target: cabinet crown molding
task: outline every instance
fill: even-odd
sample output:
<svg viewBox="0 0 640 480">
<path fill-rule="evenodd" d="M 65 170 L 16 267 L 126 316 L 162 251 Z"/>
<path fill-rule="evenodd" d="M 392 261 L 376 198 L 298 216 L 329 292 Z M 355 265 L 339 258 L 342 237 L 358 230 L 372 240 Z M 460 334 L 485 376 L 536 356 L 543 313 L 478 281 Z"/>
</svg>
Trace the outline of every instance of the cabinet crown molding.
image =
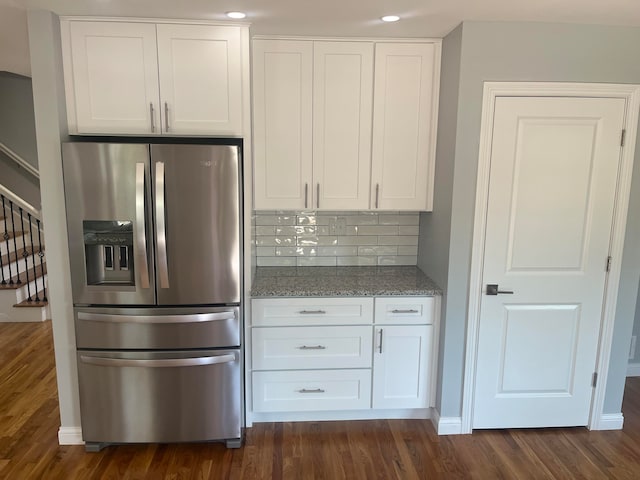
<svg viewBox="0 0 640 480">
<path fill-rule="evenodd" d="M 76 21 L 85 22 L 89 21 L 98 22 L 141 23 L 164 24 L 176 24 L 197 25 L 220 26 L 249 27 L 252 22 L 236 22 L 238 21 L 229 22 L 222 20 L 194 19 L 155 18 L 145 17 L 123 17 L 101 16 L 59 16 L 60 22 L 72 22 Z"/>
<path fill-rule="evenodd" d="M 251 40 L 284 40 L 307 41 L 320 41 L 343 42 L 362 42 L 385 43 L 425 43 L 441 45 L 442 38 L 421 37 L 417 38 L 407 37 L 344 37 L 318 36 L 289 35 L 252 35 Z"/>
</svg>

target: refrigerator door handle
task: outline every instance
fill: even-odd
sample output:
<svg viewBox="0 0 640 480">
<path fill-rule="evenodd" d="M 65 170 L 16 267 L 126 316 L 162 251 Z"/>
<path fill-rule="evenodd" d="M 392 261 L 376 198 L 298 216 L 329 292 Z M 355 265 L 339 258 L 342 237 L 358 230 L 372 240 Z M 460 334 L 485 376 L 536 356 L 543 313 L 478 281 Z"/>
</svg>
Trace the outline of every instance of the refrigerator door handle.
<svg viewBox="0 0 640 480">
<path fill-rule="evenodd" d="M 136 209 L 136 219 L 135 223 L 136 227 L 137 249 L 136 254 L 138 266 L 139 264 L 140 288 L 149 288 L 150 284 L 149 277 L 149 272 L 147 256 L 147 247 L 145 223 L 145 163 L 136 163 L 136 193 L 135 197 Z"/>
<path fill-rule="evenodd" d="M 190 323 L 209 322 L 235 319 L 236 315 L 234 311 L 217 312 L 194 314 L 165 315 L 124 315 L 78 312 L 78 320 L 115 323 L 158 324 L 179 324 Z"/>
<path fill-rule="evenodd" d="M 235 354 L 222 354 L 224 355 L 198 357 L 192 358 L 162 359 L 126 359 L 98 357 L 80 355 L 81 361 L 88 364 L 112 367 L 152 367 L 156 368 L 171 367 L 184 367 L 210 365 L 216 364 L 229 363 L 236 360 Z"/>
<path fill-rule="evenodd" d="M 165 289 L 169 288 L 168 262 L 167 257 L 166 218 L 165 220 L 165 167 L 164 162 L 157 162 L 155 166 L 156 170 L 155 181 L 155 190 L 156 226 L 158 267 L 159 283 L 159 287 Z"/>
</svg>

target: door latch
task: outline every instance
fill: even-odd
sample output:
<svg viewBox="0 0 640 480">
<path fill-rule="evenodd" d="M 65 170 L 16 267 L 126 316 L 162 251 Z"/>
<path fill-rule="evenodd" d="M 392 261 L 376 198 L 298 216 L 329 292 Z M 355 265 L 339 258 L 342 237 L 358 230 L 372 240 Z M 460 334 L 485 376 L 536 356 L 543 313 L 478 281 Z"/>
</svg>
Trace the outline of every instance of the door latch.
<svg viewBox="0 0 640 480">
<path fill-rule="evenodd" d="M 487 284 L 486 287 L 486 294 L 489 295 L 507 294 L 511 294 L 515 293 L 513 291 L 499 290 L 499 285 L 497 284 Z"/>
</svg>

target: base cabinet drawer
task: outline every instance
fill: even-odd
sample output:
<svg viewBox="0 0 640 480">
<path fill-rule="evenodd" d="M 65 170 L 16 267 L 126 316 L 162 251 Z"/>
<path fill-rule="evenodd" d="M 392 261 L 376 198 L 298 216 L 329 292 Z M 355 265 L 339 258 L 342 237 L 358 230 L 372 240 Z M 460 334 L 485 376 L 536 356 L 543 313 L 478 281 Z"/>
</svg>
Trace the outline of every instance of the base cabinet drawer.
<svg viewBox="0 0 640 480">
<path fill-rule="evenodd" d="M 253 411 L 258 412 L 281 412 L 367 409 L 371 407 L 371 369 L 354 369 L 352 370 L 326 370 L 257 372 L 253 372 Z"/>
<path fill-rule="evenodd" d="M 348 297 L 342 298 L 328 298 L 318 297 L 316 298 L 257 299 L 252 299 L 252 326 L 276 326 L 315 325 L 319 326 L 334 325 L 359 325 L 370 324 L 373 316 L 373 298 Z"/>
<path fill-rule="evenodd" d="M 322 327 L 294 327 L 254 328 L 252 333 L 253 353 L 253 370 L 313 369 L 350 368 L 371 368 L 372 330 L 370 326 L 345 326 L 332 328 Z"/>
<path fill-rule="evenodd" d="M 375 299 L 375 316 L 374 322 L 377 324 L 400 325 L 417 324 L 433 324 L 435 315 L 434 311 L 435 307 L 435 297 L 379 297 Z"/>
</svg>

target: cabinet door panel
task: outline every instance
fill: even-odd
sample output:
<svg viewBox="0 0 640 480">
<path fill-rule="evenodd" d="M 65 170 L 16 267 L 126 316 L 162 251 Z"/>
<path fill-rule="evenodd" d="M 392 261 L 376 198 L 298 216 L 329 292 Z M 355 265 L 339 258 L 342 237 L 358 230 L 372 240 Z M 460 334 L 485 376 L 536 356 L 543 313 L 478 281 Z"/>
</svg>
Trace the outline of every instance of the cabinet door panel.
<svg viewBox="0 0 640 480">
<path fill-rule="evenodd" d="M 432 326 L 422 325 L 420 326 L 385 326 L 375 329 L 373 381 L 373 408 L 429 408 L 430 364 L 432 345 Z"/>
<path fill-rule="evenodd" d="M 320 195 L 314 199 L 314 207 L 325 209 L 367 209 L 369 205 L 372 97 L 373 85 L 373 43 L 357 42 L 314 42 L 313 161 L 314 195 Z"/>
<path fill-rule="evenodd" d="M 374 208 L 398 210 L 432 210 L 433 160 L 435 152 L 436 115 L 439 74 L 439 44 L 393 44 L 377 43 L 376 48 L 376 60 L 373 129 L 372 166 L 372 204 Z"/>
<path fill-rule="evenodd" d="M 162 102 L 163 132 L 170 134 L 185 134 L 242 135 L 242 102 L 241 31 L 238 27 L 194 25 L 180 25 L 162 24 L 157 26 L 160 93 Z"/>
<path fill-rule="evenodd" d="M 157 58 L 155 25 L 138 23 L 96 22 L 69 22 L 70 51 L 65 52 L 72 60 L 64 63 L 72 70 L 65 72 L 74 87 L 67 87 L 67 95 L 74 95 L 74 102 L 67 103 L 75 107 L 70 116 L 75 116 L 78 133 L 138 133 L 142 134 L 159 133 Z M 152 110 L 155 118 L 151 120 Z"/>
<path fill-rule="evenodd" d="M 304 41 L 253 40 L 253 78 L 255 186 L 255 209 L 301 209 L 311 207 L 312 171 L 312 75 L 313 41 Z"/>
</svg>

